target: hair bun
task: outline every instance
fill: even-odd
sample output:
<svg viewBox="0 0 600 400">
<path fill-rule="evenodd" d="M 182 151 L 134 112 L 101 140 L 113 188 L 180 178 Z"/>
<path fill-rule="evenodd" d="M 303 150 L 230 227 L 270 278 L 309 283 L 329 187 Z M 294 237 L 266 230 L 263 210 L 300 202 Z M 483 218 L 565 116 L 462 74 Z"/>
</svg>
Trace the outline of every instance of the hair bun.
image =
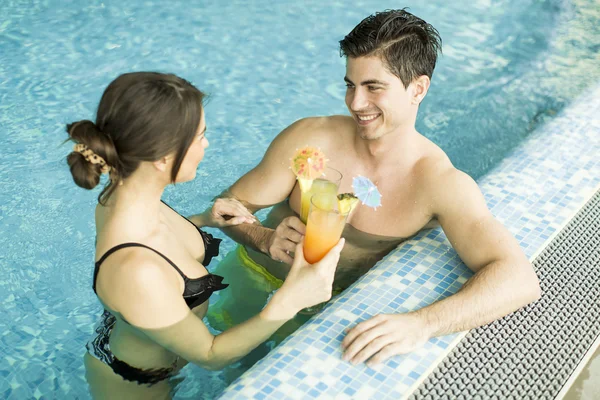
<svg viewBox="0 0 600 400">
<path fill-rule="evenodd" d="M 71 124 L 67 124 L 66 129 L 71 140 L 77 144 L 74 150 L 67 156 L 67 160 L 74 182 L 79 186 L 86 189 L 92 189 L 96 187 L 100 181 L 101 174 L 111 169 L 114 171 L 118 158 L 116 150 L 112 141 L 109 136 L 100 131 L 92 121 L 88 120 L 83 120 Z M 91 151 L 93 160 L 79 149 L 77 145 L 82 145 Z M 101 161 L 97 162 L 100 157 Z"/>
</svg>

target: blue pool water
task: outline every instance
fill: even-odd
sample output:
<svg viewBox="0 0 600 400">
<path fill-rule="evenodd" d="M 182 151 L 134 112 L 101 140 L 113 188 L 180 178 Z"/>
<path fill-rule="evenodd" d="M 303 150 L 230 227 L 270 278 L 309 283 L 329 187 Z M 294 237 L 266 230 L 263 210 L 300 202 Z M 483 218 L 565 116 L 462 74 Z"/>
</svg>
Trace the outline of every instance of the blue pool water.
<svg viewBox="0 0 600 400">
<path fill-rule="evenodd" d="M 212 95 L 207 108 L 208 138 L 212 144 L 194 182 L 168 189 L 165 200 L 185 214 L 203 210 L 213 197 L 259 161 L 270 140 L 283 128 L 303 116 L 344 113 L 344 61 L 339 56 L 337 42 L 361 19 L 374 11 L 399 6 L 398 1 L 238 1 L 147 1 L 3 0 L 0 5 L 0 266 L 0 398 L 88 398 L 81 357 L 101 308 L 91 290 L 94 233 L 93 210 L 98 192 L 89 193 L 73 185 L 64 160 L 70 146 L 62 146 L 65 122 L 92 117 L 104 87 L 120 73 L 135 70 L 161 70 L 181 75 Z M 429 94 L 420 111 L 418 129 L 441 146 L 458 166 L 476 178 L 486 173 L 537 126 L 550 118 L 592 83 L 600 81 L 600 12 L 596 0 L 556 1 L 479 1 L 435 2 L 409 1 L 403 4 L 438 28 L 444 41 L 444 56 L 440 58 Z M 193 377 L 182 384 L 177 398 L 214 398 L 224 387 L 222 374 L 188 367 L 185 374 Z M 232 248 L 232 243 L 226 240 L 223 254 Z"/>
</svg>

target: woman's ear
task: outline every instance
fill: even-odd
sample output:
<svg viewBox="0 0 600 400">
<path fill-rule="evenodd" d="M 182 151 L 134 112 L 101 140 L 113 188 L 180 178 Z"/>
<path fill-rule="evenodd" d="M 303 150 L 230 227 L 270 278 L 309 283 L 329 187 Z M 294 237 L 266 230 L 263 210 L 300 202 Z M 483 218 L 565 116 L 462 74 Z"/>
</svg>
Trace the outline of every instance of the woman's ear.
<svg viewBox="0 0 600 400">
<path fill-rule="evenodd" d="M 165 157 L 162 157 L 158 160 L 153 162 L 154 167 L 158 170 L 162 172 L 167 172 L 170 161 L 170 158 L 167 156 L 163 156 Z"/>
</svg>

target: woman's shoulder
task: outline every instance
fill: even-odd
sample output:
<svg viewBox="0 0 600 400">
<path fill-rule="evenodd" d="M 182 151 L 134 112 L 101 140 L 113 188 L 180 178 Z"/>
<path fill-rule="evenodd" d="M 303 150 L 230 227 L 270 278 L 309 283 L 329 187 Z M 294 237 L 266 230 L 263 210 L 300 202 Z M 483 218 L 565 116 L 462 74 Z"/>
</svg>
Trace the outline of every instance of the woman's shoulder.
<svg viewBox="0 0 600 400">
<path fill-rule="evenodd" d="M 146 247 L 141 246 L 136 243 L 127 243 L 127 245 L 110 254 L 99 266 L 96 284 L 96 290 L 99 297 L 112 309 L 120 312 L 124 304 L 157 295 L 165 295 L 169 292 L 180 293 L 180 283 L 166 260 L 157 253 Z M 117 247 L 113 246 L 106 250 L 103 254 Z"/>
<path fill-rule="evenodd" d="M 181 295 L 183 291 L 182 283 L 167 262 L 162 257 L 147 249 L 139 247 L 122 248 L 123 254 L 113 260 L 109 266 L 102 287 L 98 287 L 98 295 L 104 304 L 119 315 L 130 324 L 139 328 L 153 329 L 172 325 L 183 318 L 190 311 Z"/>
</svg>

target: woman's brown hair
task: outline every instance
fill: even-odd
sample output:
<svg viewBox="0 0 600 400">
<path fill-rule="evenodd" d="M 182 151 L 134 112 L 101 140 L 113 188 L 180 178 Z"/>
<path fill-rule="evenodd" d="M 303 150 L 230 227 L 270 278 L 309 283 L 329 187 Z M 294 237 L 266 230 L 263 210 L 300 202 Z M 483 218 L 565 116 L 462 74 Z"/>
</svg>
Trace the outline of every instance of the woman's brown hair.
<svg viewBox="0 0 600 400">
<path fill-rule="evenodd" d="M 203 93 L 187 81 L 174 75 L 151 72 L 135 72 L 121 75 L 111 82 L 103 94 L 98 107 L 95 123 L 87 119 L 66 125 L 70 140 L 82 144 L 104 159 L 110 168 L 109 181 L 99 196 L 98 201 L 104 205 L 115 189 L 118 182 L 130 176 L 138 167 L 141 161 L 156 161 L 169 154 L 176 154 L 170 178 L 174 182 L 186 153 L 194 138 L 201 120 Z M 91 189 L 98 185 L 102 171 L 101 165 L 88 162 L 82 153 L 74 151 L 68 155 L 67 160 L 75 183 L 82 188 Z"/>
</svg>

